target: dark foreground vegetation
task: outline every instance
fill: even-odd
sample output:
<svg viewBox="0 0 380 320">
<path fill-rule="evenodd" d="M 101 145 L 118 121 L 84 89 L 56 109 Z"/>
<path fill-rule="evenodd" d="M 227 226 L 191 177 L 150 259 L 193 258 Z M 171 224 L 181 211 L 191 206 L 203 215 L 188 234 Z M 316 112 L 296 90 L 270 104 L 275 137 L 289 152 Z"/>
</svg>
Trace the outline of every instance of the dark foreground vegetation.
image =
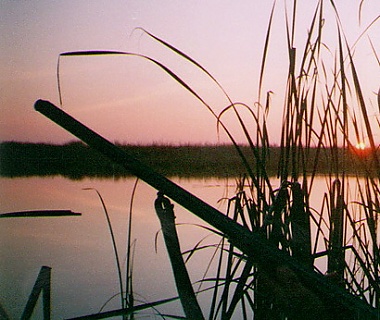
<svg viewBox="0 0 380 320">
<path fill-rule="evenodd" d="M 74 142 L 62 145 L 40 144 L 12 142 L 2 142 L 0 146 L 0 175 L 4 177 L 16 177 L 60 175 L 74 179 L 80 179 L 86 177 L 125 177 L 131 175 L 125 169 L 116 165 L 103 156 L 82 143 Z M 123 145 L 123 149 L 159 172 L 167 176 L 192 177 L 235 177 L 245 174 L 245 169 L 240 158 L 233 145 L 184 145 L 180 146 L 166 145 L 151 145 L 147 146 Z M 370 161 L 370 156 L 364 151 L 352 151 L 339 149 L 338 153 L 328 149 L 320 149 L 313 148 L 309 149 L 311 159 L 315 159 L 318 152 L 319 158 L 317 166 L 311 161 L 306 164 L 306 173 L 327 174 L 343 167 L 347 174 L 364 173 L 363 161 Z M 251 149 L 247 146 L 241 148 L 251 162 L 252 166 L 260 169 L 263 165 L 270 175 L 275 176 L 281 154 L 281 147 L 272 147 L 268 149 L 265 163 L 259 165 L 254 162 Z M 336 158 L 332 160 L 332 154 Z"/>
</svg>

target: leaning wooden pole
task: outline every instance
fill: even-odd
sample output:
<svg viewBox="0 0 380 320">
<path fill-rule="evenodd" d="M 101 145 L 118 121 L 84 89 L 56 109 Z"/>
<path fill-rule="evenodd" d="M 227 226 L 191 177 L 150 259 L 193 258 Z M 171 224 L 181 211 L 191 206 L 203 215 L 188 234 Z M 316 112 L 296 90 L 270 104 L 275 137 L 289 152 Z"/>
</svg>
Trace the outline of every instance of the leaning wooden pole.
<svg viewBox="0 0 380 320">
<path fill-rule="evenodd" d="M 163 176 L 159 174 L 129 154 L 119 148 L 48 101 L 38 100 L 35 104 L 35 109 L 68 131 L 93 148 L 141 179 L 179 204 L 206 222 L 226 235 L 230 242 L 251 259 L 260 263 L 269 263 L 286 265 L 296 273 L 305 286 L 314 290 L 321 296 L 331 301 L 338 306 L 350 311 L 353 319 L 378 319 L 378 311 L 364 301 L 352 295 L 343 289 L 337 286 L 322 275 L 308 269 L 301 265 L 298 261 L 268 242 L 262 234 L 249 231 L 248 229 L 234 221 L 219 211 Z"/>
</svg>

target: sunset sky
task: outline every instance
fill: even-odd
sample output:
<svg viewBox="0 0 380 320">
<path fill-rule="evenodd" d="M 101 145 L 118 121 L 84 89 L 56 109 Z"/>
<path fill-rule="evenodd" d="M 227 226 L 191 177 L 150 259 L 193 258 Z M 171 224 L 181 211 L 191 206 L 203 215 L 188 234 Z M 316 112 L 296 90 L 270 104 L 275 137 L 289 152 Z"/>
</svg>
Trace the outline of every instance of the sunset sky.
<svg viewBox="0 0 380 320">
<path fill-rule="evenodd" d="M 214 0 L 184 1 L 165 0 L 155 1 L 129 0 L 69 0 L 61 1 L 43 0 L 23 1 L 1 0 L 0 5 L 0 140 L 63 143 L 74 139 L 71 135 L 34 110 L 33 105 L 37 99 L 46 99 L 59 106 L 57 83 L 57 61 L 60 53 L 81 50 L 116 50 L 144 54 L 159 61 L 174 71 L 205 99 L 217 114 L 229 103 L 218 87 L 195 67 L 135 28 L 141 27 L 170 43 L 199 62 L 216 78 L 234 101 L 244 102 L 253 107 L 258 98 L 258 82 L 267 26 L 273 2 L 245 0 L 237 1 Z M 218 138 L 215 119 L 203 105 L 162 70 L 149 61 L 136 57 L 114 56 L 64 57 L 60 59 L 60 77 L 64 110 L 71 114 L 112 141 L 128 143 L 212 143 L 229 141 L 222 132 Z M 271 141 L 278 144 L 288 64 L 284 2 L 288 4 L 288 15 L 292 10 L 291 1 L 278 1 L 276 5 L 263 91 L 274 91 L 269 118 Z M 373 120 L 379 113 L 376 96 L 380 85 L 380 68 L 369 42 L 369 37 L 376 52 L 380 56 L 380 21 L 376 22 L 355 46 L 355 56 L 368 107 L 368 112 Z M 336 0 L 348 42 L 352 46 L 361 33 L 380 13 L 380 0 L 366 0 L 362 2 L 361 22 L 359 26 L 359 1 Z M 317 0 L 299 1 L 295 45 L 301 52 Z M 337 48 L 336 20 L 329 0 L 325 2 L 325 19 L 324 34 L 326 46 L 334 53 Z M 239 133 L 236 127 L 236 121 L 227 114 L 225 121 L 240 142 Z"/>
</svg>

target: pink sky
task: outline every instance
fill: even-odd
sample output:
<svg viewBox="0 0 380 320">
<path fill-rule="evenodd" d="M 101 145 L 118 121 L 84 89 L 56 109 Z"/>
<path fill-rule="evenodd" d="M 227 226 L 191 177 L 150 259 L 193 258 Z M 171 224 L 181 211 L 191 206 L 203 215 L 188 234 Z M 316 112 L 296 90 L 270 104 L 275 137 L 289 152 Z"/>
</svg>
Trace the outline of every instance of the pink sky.
<svg viewBox="0 0 380 320">
<path fill-rule="evenodd" d="M 59 105 L 56 72 L 57 60 L 60 53 L 79 50 L 114 50 L 142 53 L 160 61 L 177 73 L 197 91 L 218 114 L 229 103 L 216 85 L 197 69 L 137 30 L 133 32 L 136 27 L 142 27 L 172 44 L 202 64 L 223 86 L 233 100 L 253 105 L 258 99 L 257 91 L 261 59 L 272 1 L 157 1 L 123 0 L 101 1 L 96 0 L 54 1 L 49 0 L 19 1 L 2 0 L 0 4 L 0 109 L 0 140 L 62 143 L 75 138 L 34 110 L 33 105 L 37 99 L 45 99 Z M 211 143 L 229 141 L 222 133 L 218 139 L 215 120 L 205 107 L 159 68 L 145 60 L 134 57 L 109 56 L 105 57 L 66 57 L 61 59 L 60 72 L 64 109 L 110 140 L 129 143 Z M 278 143 L 288 64 L 283 2 L 279 0 L 276 9 L 263 89 L 274 91 L 270 113 L 269 127 L 272 143 Z M 368 37 L 363 37 L 356 47 L 355 56 L 367 103 L 369 116 L 374 119 L 379 113 L 376 94 L 380 85 L 380 68 L 369 44 Z M 353 44 L 364 28 L 380 14 L 380 2 L 376 0 L 363 1 L 362 24 L 358 24 L 358 9 L 361 1 L 336 0 L 349 44 Z M 302 51 L 308 27 L 317 1 L 307 0 L 299 4 L 298 12 L 296 47 Z M 333 52 L 337 48 L 335 18 L 329 1 L 325 1 L 326 24 L 324 29 L 326 43 Z M 377 53 L 380 54 L 380 25 L 378 21 L 368 32 Z M 225 121 L 240 142 L 240 134 L 234 118 Z M 291 12 L 291 1 L 286 1 Z"/>
</svg>

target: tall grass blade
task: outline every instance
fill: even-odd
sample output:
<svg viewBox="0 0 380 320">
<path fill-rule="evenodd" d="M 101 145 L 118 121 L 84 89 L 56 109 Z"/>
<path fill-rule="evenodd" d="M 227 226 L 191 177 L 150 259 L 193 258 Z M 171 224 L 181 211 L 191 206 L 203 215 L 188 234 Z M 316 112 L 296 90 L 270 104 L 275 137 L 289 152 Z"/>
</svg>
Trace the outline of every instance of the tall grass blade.
<svg viewBox="0 0 380 320">
<path fill-rule="evenodd" d="M 136 178 L 134 185 L 132 189 L 129 212 L 128 229 L 127 247 L 126 262 L 126 298 L 125 296 L 126 302 L 126 307 L 133 307 L 134 303 L 133 286 L 132 280 L 133 270 L 133 265 L 132 242 L 132 233 L 133 211 L 133 205 L 136 191 L 139 180 L 140 179 Z M 133 320 L 133 313 L 130 319 Z"/>
<path fill-rule="evenodd" d="M 223 87 L 211 73 L 199 63 L 188 55 L 174 46 L 170 44 L 162 39 L 154 35 L 143 28 L 139 27 L 135 30 L 140 30 L 152 38 L 168 48 L 186 60 L 193 64 L 203 72 L 216 84 L 226 97 L 232 105 L 232 101 Z"/>
<path fill-rule="evenodd" d="M 380 67 L 380 59 L 378 53 L 377 53 L 372 41 L 368 36 L 368 38 L 369 42 L 374 56 L 375 56 L 377 62 Z"/>
<path fill-rule="evenodd" d="M 120 261 L 116 243 L 116 241 L 113 230 L 112 225 L 107 208 L 103 199 L 103 198 L 97 189 L 93 188 L 85 188 L 82 190 L 86 190 L 95 191 L 99 198 L 101 202 L 104 214 L 105 214 L 110 234 L 116 262 L 120 290 L 121 304 L 121 308 L 125 307 L 124 293 L 122 276 L 121 269 Z"/>
<path fill-rule="evenodd" d="M 361 0 L 359 5 L 358 16 L 359 25 L 361 24 L 362 14 L 363 5 L 365 0 Z"/>
<path fill-rule="evenodd" d="M 276 0 L 273 3 L 269 19 L 266 35 L 263 53 L 261 63 L 260 73 L 258 91 L 258 101 L 262 100 L 261 99 L 262 83 L 263 83 L 264 73 L 266 63 L 266 59 L 268 54 L 268 50 L 270 37 L 274 12 L 274 11 L 276 4 Z"/>
<path fill-rule="evenodd" d="M 113 317 L 120 316 L 128 315 L 141 311 L 157 307 L 158 306 L 175 301 L 179 299 L 178 297 L 174 297 L 174 298 L 163 299 L 158 301 L 147 303 L 142 304 L 135 306 L 131 308 L 126 308 L 109 311 L 90 315 L 88 315 L 72 318 L 66 319 L 69 320 L 86 320 L 105 319 Z M 179 317 L 171 316 L 171 317 L 179 319 L 183 319 L 183 317 Z"/>
<path fill-rule="evenodd" d="M 376 152 L 377 148 L 375 144 L 374 137 L 369 120 L 369 119 L 364 98 L 361 88 L 357 72 L 354 64 L 352 55 L 347 46 L 348 54 L 349 54 L 351 70 L 353 77 L 354 84 L 359 104 L 362 114 L 365 125 L 366 131 L 369 141 L 372 152 L 372 155 L 377 174 L 380 178 L 380 163 Z"/>
</svg>

